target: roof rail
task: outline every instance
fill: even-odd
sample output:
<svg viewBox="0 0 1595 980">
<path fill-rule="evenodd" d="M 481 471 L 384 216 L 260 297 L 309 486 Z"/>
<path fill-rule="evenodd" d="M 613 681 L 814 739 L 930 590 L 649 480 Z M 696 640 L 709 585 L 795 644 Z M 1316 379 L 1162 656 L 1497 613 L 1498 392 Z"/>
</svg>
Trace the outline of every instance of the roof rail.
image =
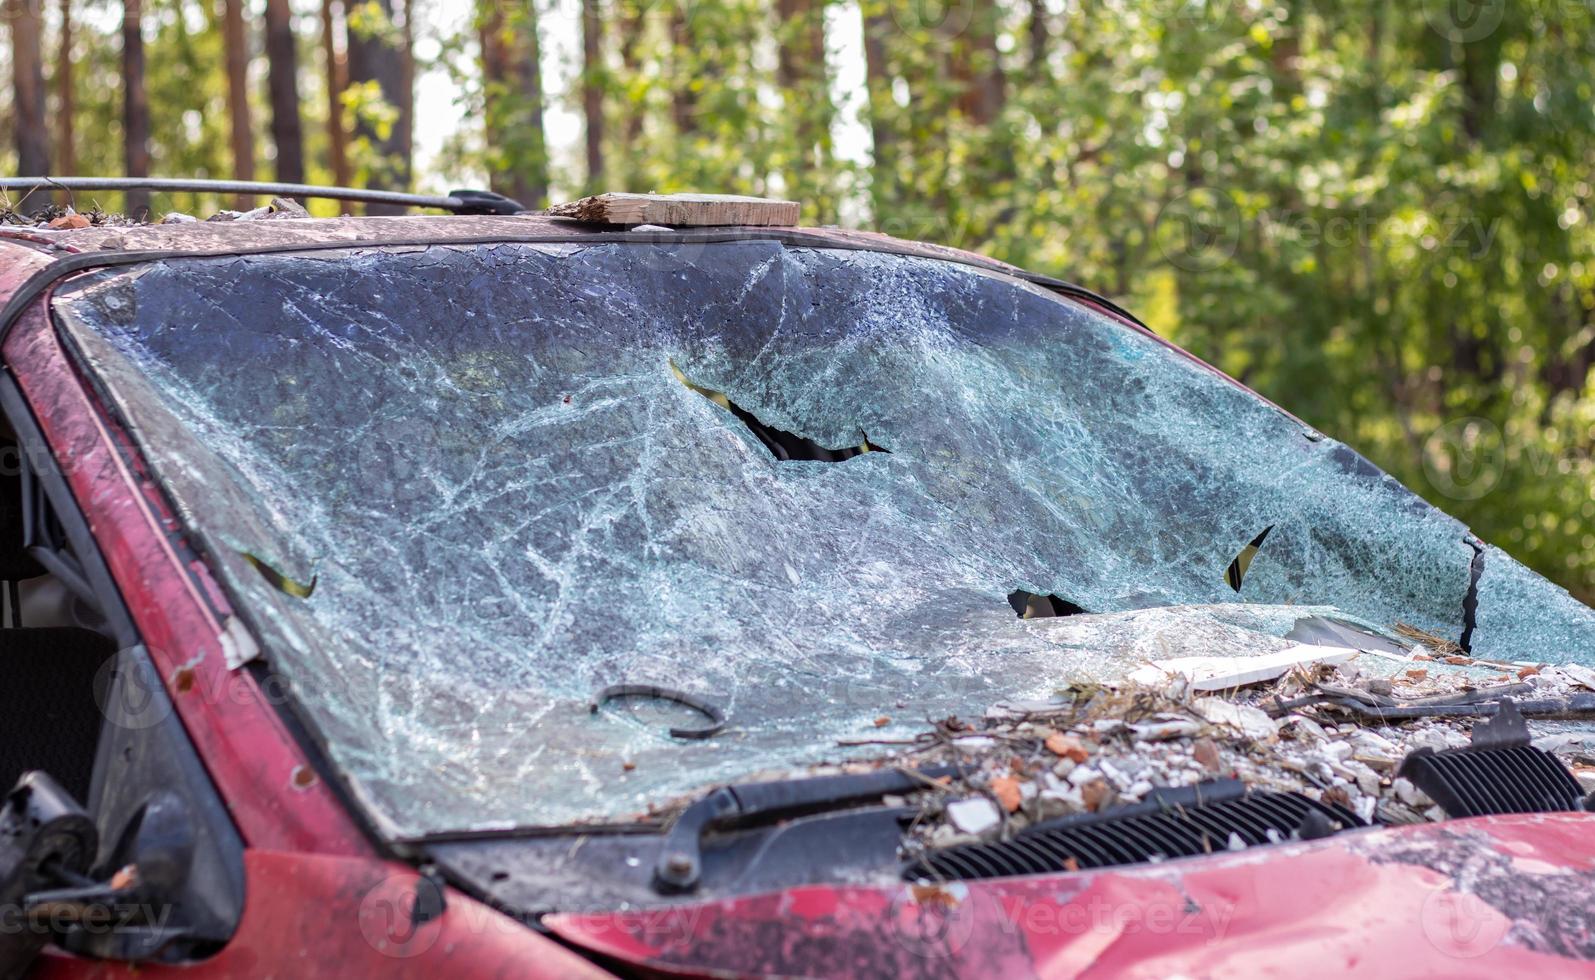
<svg viewBox="0 0 1595 980">
<path fill-rule="evenodd" d="M 527 210 L 518 202 L 493 192 L 476 190 L 454 190 L 447 196 L 433 196 L 367 189 L 300 184 L 221 180 L 109 177 L 41 177 L 0 178 L 0 191 L 21 191 L 26 194 L 54 189 L 70 191 L 128 191 L 212 193 L 228 195 L 265 195 L 391 204 L 444 210 L 459 214 L 517 214 Z"/>
</svg>

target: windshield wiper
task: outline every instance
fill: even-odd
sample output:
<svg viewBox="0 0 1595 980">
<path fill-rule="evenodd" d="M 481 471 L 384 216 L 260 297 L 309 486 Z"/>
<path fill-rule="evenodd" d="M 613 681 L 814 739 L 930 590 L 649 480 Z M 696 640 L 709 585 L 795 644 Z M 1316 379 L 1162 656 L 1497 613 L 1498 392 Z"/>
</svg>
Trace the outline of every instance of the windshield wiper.
<svg viewBox="0 0 1595 980">
<path fill-rule="evenodd" d="M 923 788 L 940 777 L 956 774 L 956 767 L 942 766 L 916 770 L 894 769 L 871 773 L 740 784 L 716 789 L 684 810 L 670 829 L 655 868 L 654 887 L 659 892 L 684 892 L 696 888 L 701 871 L 701 842 L 704 832 L 712 826 L 723 830 L 739 829 Z"/>
</svg>

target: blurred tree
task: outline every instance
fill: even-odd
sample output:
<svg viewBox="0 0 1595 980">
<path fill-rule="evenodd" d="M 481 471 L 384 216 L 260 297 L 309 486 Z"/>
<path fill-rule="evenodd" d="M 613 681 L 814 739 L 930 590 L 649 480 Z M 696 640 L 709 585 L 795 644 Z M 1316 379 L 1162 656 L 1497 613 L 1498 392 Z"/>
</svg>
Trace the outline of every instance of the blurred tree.
<svg viewBox="0 0 1595 980">
<path fill-rule="evenodd" d="M 78 170 L 75 134 L 75 100 L 73 61 L 73 21 L 72 0 L 59 0 L 58 13 L 60 23 L 53 83 L 56 95 L 56 108 L 53 123 L 57 146 L 55 167 L 58 173 L 65 175 L 76 174 Z"/>
<path fill-rule="evenodd" d="M 269 99 L 271 107 L 271 129 L 275 152 L 275 178 L 281 182 L 302 183 L 305 178 L 298 86 L 297 51 L 289 0 L 265 0 L 265 48 L 269 64 Z"/>
<path fill-rule="evenodd" d="M 583 52 L 581 82 L 584 123 L 584 137 L 586 186 L 590 194 L 603 191 L 605 122 L 604 110 L 606 79 L 603 63 L 603 20 L 599 0 L 582 0 L 582 44 Z"/>
<path fill-rule="evenodd" d="M 46 95 L 43 74 L 40 0 L 8 0 L 5 10 L 10 29 L 14 106 L 14 126 L 17 150 L 17 167 L 22 175 L 42 176 L 50 173 L 49 134 L 45 124 Z M 17 209 L 29 212 L 48 203 L 48 192 L 25 194 L 16 204 Z"/>
<path fill-rule="evenodd" d="M 548 168 L 544 131 L 540 49 L 536 11 L 532 0 L 509 3 L 485 0 L 479 9 L 478 29 L 480 38 L 485 104 L 484 127 L 487 138 L 487 156 L 491 188 L 533 209 L 545 206 L 548 192 Z"/>
<path fill-rule="evenodd" d="M 149 148 L 150 120 L 145 85 L 145 66 L 141 0 L 123 0 L 121 39 L 123 108 L 124 175 L 135 177 L 149 176 L 150 153 Z M 146 217 L 150 211 L 150 195 L 140 191 L 126 194 L 124 207 L 127 213 L 136 217 Z"/>
<path fill-rule="evenodd" d="M 348 82 L 347 65 L 343 51 L 338 47 L 337 34 L 343 5 L 336 0 L 321 0 L 321 35 L 325 82 L 328 98 L 327 128 L 329 143 L 329 165 L 334 186 L 347 186 L 352 183 L 342 102 Z"/>
<path fill-rule="evenodd" d="M 345 95 L 346 104 L 352 102 L 355 140 L 362 159 L 366 186 L 391 190 L 408 189 L 412 172 L 411 116 L 413 112 L 409 42 L 407 27 L 395 22 L 393 0 L 362 0 L 347 8 L 347 58 L 349 87 Z M 401 206 L 370 204 L 365 209 L 368 214 L 396 214 L 405 211 Z"/>
<path fill-rule="evenodd" d="M 243 17 L 242 0 L 222 0 L 223 15 L 222 20 L 228 88 L 228 117 L 230 121 L 232 164 L 233 179 L 245 181 L 254 180 L 254 140 L 248 94 L 248 67 L 251 55 Z M 238 208 L 247 209 L 253 206 L 251 198 L 241 194 L 235 203 Z"/>
<path fill-rule="evenodd" d="M 819 220 L 833 221 L 836 211 L 829 171 L 832 149 L 832 107 L 826 63 L 825 0 L 775 0 L 779 19 L 777 77 L 791 134 L 784 162 L 785 194 L 808 204 Z"/>
</svg>

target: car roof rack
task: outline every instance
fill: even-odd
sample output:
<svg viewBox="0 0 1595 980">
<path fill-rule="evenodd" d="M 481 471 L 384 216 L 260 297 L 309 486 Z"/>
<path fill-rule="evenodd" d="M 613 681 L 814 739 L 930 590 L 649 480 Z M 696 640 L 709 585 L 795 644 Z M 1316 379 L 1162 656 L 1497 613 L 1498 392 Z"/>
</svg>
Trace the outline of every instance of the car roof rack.
<svg viewBox="0 0 1595 980">
<path fill-rule="evenodd" d="M 40 177 L 0 178 L 0 191 L 21 191 L 27 194 L 55 189 L 69 191 L 128 191 L 212 193 L 226 195 L 252 195 L 326 199 L 438 209 L 468 215 L 524 213 L 527 209 L 518 202 L 497 193 L 478 190 L 455 190 L 445 197 L 359 188 L 301 184 L 224 180 L 110 177 Z"/>
</svg>

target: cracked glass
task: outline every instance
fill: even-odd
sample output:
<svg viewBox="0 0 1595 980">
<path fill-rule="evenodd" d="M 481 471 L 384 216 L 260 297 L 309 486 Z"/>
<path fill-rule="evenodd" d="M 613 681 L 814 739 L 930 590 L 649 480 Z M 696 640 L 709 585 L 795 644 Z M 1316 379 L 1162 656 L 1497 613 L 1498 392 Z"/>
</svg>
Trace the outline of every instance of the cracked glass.
<svg viewBox="0 0 1595 980">
<path fill-rule="evenodd" d="M 1455 641 L 1462 633 L 1474 549 L 1468 531 L 1354 453 L 1151 336 L 1029 283 L 948 261 L 753 241 L 721 244 L 487 245 L 386 248 L 166 261 L 83 277 L 57 295 L 63 334 L 116 407 L 352 788 L 388 835 L 625 820 L 715 783 L 785 773 L 885 750 L 839 743 L 909 736 L 928 718 L 977 713 L 997 700 L 1044 697 L 1076 680 L 1112 680 L 1152 657 L 1270 652 L 1303 616 L 1334 616 L 1388 633 L 1403 623 Z M 1595 662 L 1595 614 L 1500 551 L 1486 551 L 1472 649 L 1479 656 Z M 597 690 L 622 682 L 685 690 L 723 709 L 728 728 L 708 740 L 674 739 L 666 729 L 705 724 L 690 708 L 642 698 L 589 707 Z"/>
</svg>

